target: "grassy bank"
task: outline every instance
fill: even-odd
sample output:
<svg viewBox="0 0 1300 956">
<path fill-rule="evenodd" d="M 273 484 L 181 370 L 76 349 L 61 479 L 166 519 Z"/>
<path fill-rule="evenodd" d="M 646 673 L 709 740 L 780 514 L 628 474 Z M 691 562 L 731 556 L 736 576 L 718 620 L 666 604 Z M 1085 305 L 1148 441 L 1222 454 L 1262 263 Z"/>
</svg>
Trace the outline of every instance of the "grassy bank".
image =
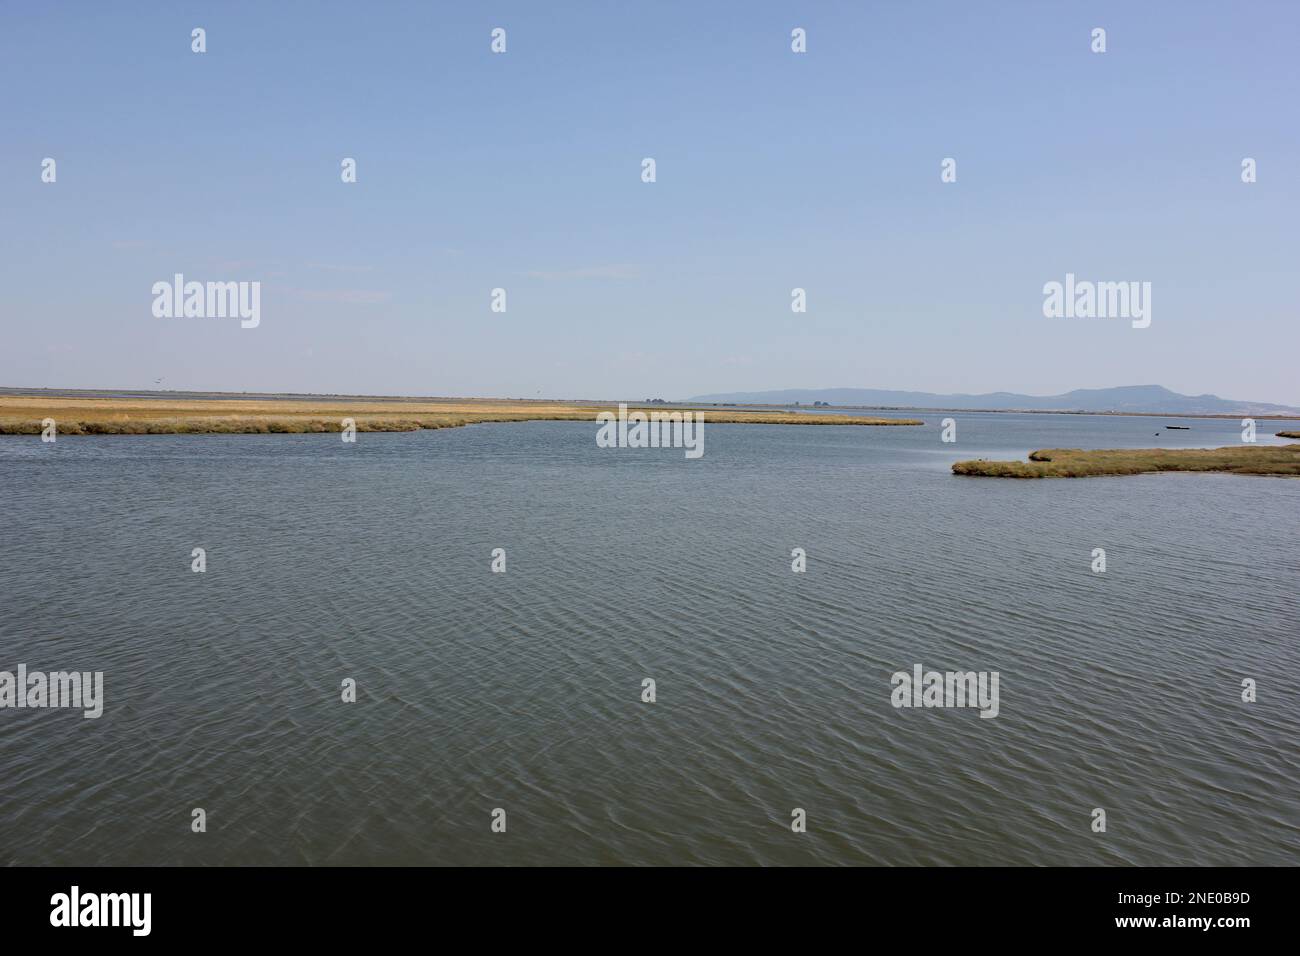
<svg viewBox="0 0 1300 956">
<path fill-rule="evenodd" d="M 1277 437 L 1300 439 L 1300 431 L 1283 431 L 1276 433 Z"/>
<path fill-rule="evenodd" d="M 295 400 L 253 399 L 134 399 L 26 396 L 0 396 L 0 435 L 39 435 L 43 418 L 55 419 L 58 435 L 262 433 L 341 432 L 343 418 L 353 419 L 359 432 L 400 431 L 454 427 L 478 423 L 547 420 L 594 421 L 598 411 L 617 410 L 617 406 L 517 401 L 415 401 L 347 399 Z M 922 425 L 920 420 L 821 414 L 747 412 L 704 407 L 704 420 L 709 423 L 828 425 Z M 659 406 L 635 407 L 628 409 L 649 412 L 681 412 L 683 408 Z"/>
<path fill-rule="evenodd" d="M 1259 475 L 1300 476 L 1300 443 L 1281 446 L 1247 445 L 1210 449 L 1130 449 L 1106 450 L 1050 449 L 1031 452 L 1028 462 L 975 460 L 957 462 L 951 467 L 954 473 L 960 475 L 1019 478 L 1081 477 L 1136 474 L 1175 471 L 1190 472 L 1218 472 Z"/>
</svg>

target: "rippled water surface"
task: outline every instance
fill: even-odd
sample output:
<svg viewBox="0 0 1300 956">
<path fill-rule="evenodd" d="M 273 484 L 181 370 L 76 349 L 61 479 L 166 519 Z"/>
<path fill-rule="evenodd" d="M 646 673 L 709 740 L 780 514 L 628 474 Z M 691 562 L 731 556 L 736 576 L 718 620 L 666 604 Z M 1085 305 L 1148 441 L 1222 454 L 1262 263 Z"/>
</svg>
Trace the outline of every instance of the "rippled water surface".
<svg viewBox="0 0 1300 956">
<path fill-rule="evenodd" d="M 688 462 L 679 450 L 597 449 L 594 423 L 497 424 L 406 434 L 362 434 L 352 446 L 331 435 L 0 438 L 0 670 L 103 670 L 106 708 L 98 721 L 67 710 L 0 709 L 0 864 L 180 864 L 1292 864 L 1300 862 L 1300 481 L 1201 474 L 1020 482 L 951 476 L 956 458 L 1022 456 L 1032 448 L 1236 444 L 1237 422 L 1189 421 L 1190 432 L 1166 432 L 1160 419 L 957 413 L 958 443 L 940 443 L 938 414 L 918 428 L 707 426 L 704 458 Z M 919 663 L 927 669 L 999 671 L 1001 711 L 893 709 L 889 675 Z M 793 547 L 807 549 L 807 574 L 790 573 Z M 807 810 L 808 833 L 790 832 L 793 807 Z M 207 573 L 190 572 L 192 548 L 207 549 Z M 1107 549 L 1107 573 L 1090 572 L 1092 548 Z M 1107 809 L 1107 833 L 1090 831 L 1092 808 Z M 191 833 L 192 808 L 206 809 L 208 832 Z M 489 572 L 496 547 L 507 549 L 507 574 Z M 1258 681 L 1258 701 L 1242 703 L 1241 679 Z M 343 679 L 357 680 L 358 702 L 340 702 Z M 640 702 L 644 677 L 657 681 L 657 703 Z M 507 833 L 490 832 L 495 807 L 507 810 Z"/>
</svg>

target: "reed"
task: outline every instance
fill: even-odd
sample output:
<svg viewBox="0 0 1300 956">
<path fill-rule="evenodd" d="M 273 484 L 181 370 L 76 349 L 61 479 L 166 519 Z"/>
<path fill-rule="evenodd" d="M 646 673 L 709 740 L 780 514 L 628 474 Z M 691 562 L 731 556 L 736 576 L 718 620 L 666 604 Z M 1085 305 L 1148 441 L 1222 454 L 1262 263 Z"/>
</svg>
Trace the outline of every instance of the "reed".
<svg viewBox="0 0 1300 956">
<path fill-rule="evenodd" d="M 616 411 L 618 406 L 501 400 L 467 401 L 375 400 L 325 397 L 319 400 L 231 399 L 131 399 L 0 395 L 0 434 L 39 435 L 44 418 L 55 419 L 58 435 L 183 434 L 250 434 L 340 432 L 344 418 L 353 418 L 358 432 L 405 431 L 454 427 L 481 423 L 549 420 L 594 422 L 599 411 Z M 630 406 L 633 410 L 652 412 L 692 410 L 702 412 L 707 423 L 756 424 L 893 426 L 923 424 L 921 420 L 781 412 L 751 412 L 710 407 Z"/>
<path fill-rule="evenodd" d="M 1255 475 L 1300 476 L 1300 444 L 1283 445 L 1247 445 L 1214 449 L 1127 449 L 1105 450 L 1053 449 L 1033 451 L 1027 462 L 978 460 L 959 461 L 951 467 L 957 475 L 1021 478 L 1084 477 L 1126 475 L 1161 472 L 1218 472 Z"/>
</svg>

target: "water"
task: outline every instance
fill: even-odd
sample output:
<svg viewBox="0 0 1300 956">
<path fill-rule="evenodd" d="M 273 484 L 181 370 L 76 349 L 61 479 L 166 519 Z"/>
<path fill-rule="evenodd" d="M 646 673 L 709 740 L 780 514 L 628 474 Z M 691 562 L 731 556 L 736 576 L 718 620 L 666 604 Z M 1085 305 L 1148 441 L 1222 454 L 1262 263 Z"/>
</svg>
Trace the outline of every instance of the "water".
<svg viewBox="0 0 1300 956">
<path fill-rule="evenodd" d="M 1021 456 L 1032 448 L 1213 445 L 1239 442 L 1238 422 L 1190 420 L 1191 432 L 1163 432 L 1163 419 L 927 412 L 919 429 L 707 425 L 704 458 L 687 462 L 680 450 L 597 449 L 594 423 L 495 424 L 420 433 L 363 435 L 351 446 L 332 435 L 1 438 L 0 670 L 103 670 L 107 700 L 99 721 L 69 710 L 0 710 L 0 864 L 1294 864 L 1300 861 L 1300 560 L 1295 549 L 1300 481 L 1204 474 L 1022 482 L 952 477 L 956 458 Z M 1001 711 L 893 709 L 889 675 L 919 663 L 931 670 L 998 670 Z M 939 420 L 958 420 L 958 444 L 939 442 Z M 790 573 L 791 548 L 807 549 L 808 573 Z M 1090 572 L 1092 548 L 1107 549 L 1108 573 Z M 507 549 L 507 574 L 488 571 L 495 547 Z M 790 832 L 792 808 L 807 810 L 808 833 Z M 207 573 L 190 572 L 192 548 L 207 549 Z M 357 680 L 358 703 L 339 701 L 344 678 Z M 657 681 L 657 703 L 640 702 L 642 678 Z M 1092 808 L 1107 810 L 1107 833 L 1090 831 Z M 491 811 L 507 810 L 507 833 L 491 833 Z M 207 811 L 207 833 L 190 832 L 194 807 Z M 1258 701 L 1240 701 L 1244 677 L 1258 681 Z"/>
</svg>

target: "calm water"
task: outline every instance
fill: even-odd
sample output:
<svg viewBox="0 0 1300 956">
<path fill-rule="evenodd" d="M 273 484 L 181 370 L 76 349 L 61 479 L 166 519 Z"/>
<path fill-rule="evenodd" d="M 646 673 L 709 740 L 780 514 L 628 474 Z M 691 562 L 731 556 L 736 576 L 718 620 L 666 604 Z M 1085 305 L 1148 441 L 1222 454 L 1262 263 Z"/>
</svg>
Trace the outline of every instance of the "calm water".
<svg viewBox="0 0 1300 956">
<path fill-rule="evenodd" d="M 687 462 L 680 451 L 597 449 L 594 423 L 499 424 L 408 434 L 362 434 L 353 447 L 332 436 L 189 436 L 0 438 L 0 670 L 103 670 L 107 704 L 99 721 L 68 710 L 0 710 L 0 863 L 16 864 L 1297 864 L 1300 856 L 1300 481 L 1211 475 L 1020 482 L 952 477 L 956 458 L 1021 456 L 1032 448 L 1234 444 L 1237 422 L 1188 421 L 1191 432 L 1165 432 L 1159 419 L 957 413 L 958 443 L 942 445 L 934 413 L 923 428 L 707 426 L 704 458 Z M 889 675 L 919 663 L 937 670 L 998 670 L 1001 715 L 981 720 L 973 710 L 894 710 Z M 790 573 L 791 548 L 807 549 L 808 573 Z M 191 548 L 207 548 L 208 572 L 190 572 Z M 807 809 L 808 833 L 790 832 L 791 808 Z M 490 574 L 490 552 L 506 548 L 508 573 Z M 208 833 L 190 832 L 191 808 L 207 810 Z M 1107 549 L 1108 573 L 1090 572 L 1092 548 Z M 1107 809 L 1107 833 L 1090 832 L 1091 808 Z M 358 703 L 339 701 L 344 677 L 358 681 Z M 1258 702 L 1240 701 L 1242 677 L 1258 681 Z M 642 678 L 657 680 L 657 703 L 640 702 Z M 507 810 L 507 833 L 489 832 L 494 807 Z"/>
</svg>

